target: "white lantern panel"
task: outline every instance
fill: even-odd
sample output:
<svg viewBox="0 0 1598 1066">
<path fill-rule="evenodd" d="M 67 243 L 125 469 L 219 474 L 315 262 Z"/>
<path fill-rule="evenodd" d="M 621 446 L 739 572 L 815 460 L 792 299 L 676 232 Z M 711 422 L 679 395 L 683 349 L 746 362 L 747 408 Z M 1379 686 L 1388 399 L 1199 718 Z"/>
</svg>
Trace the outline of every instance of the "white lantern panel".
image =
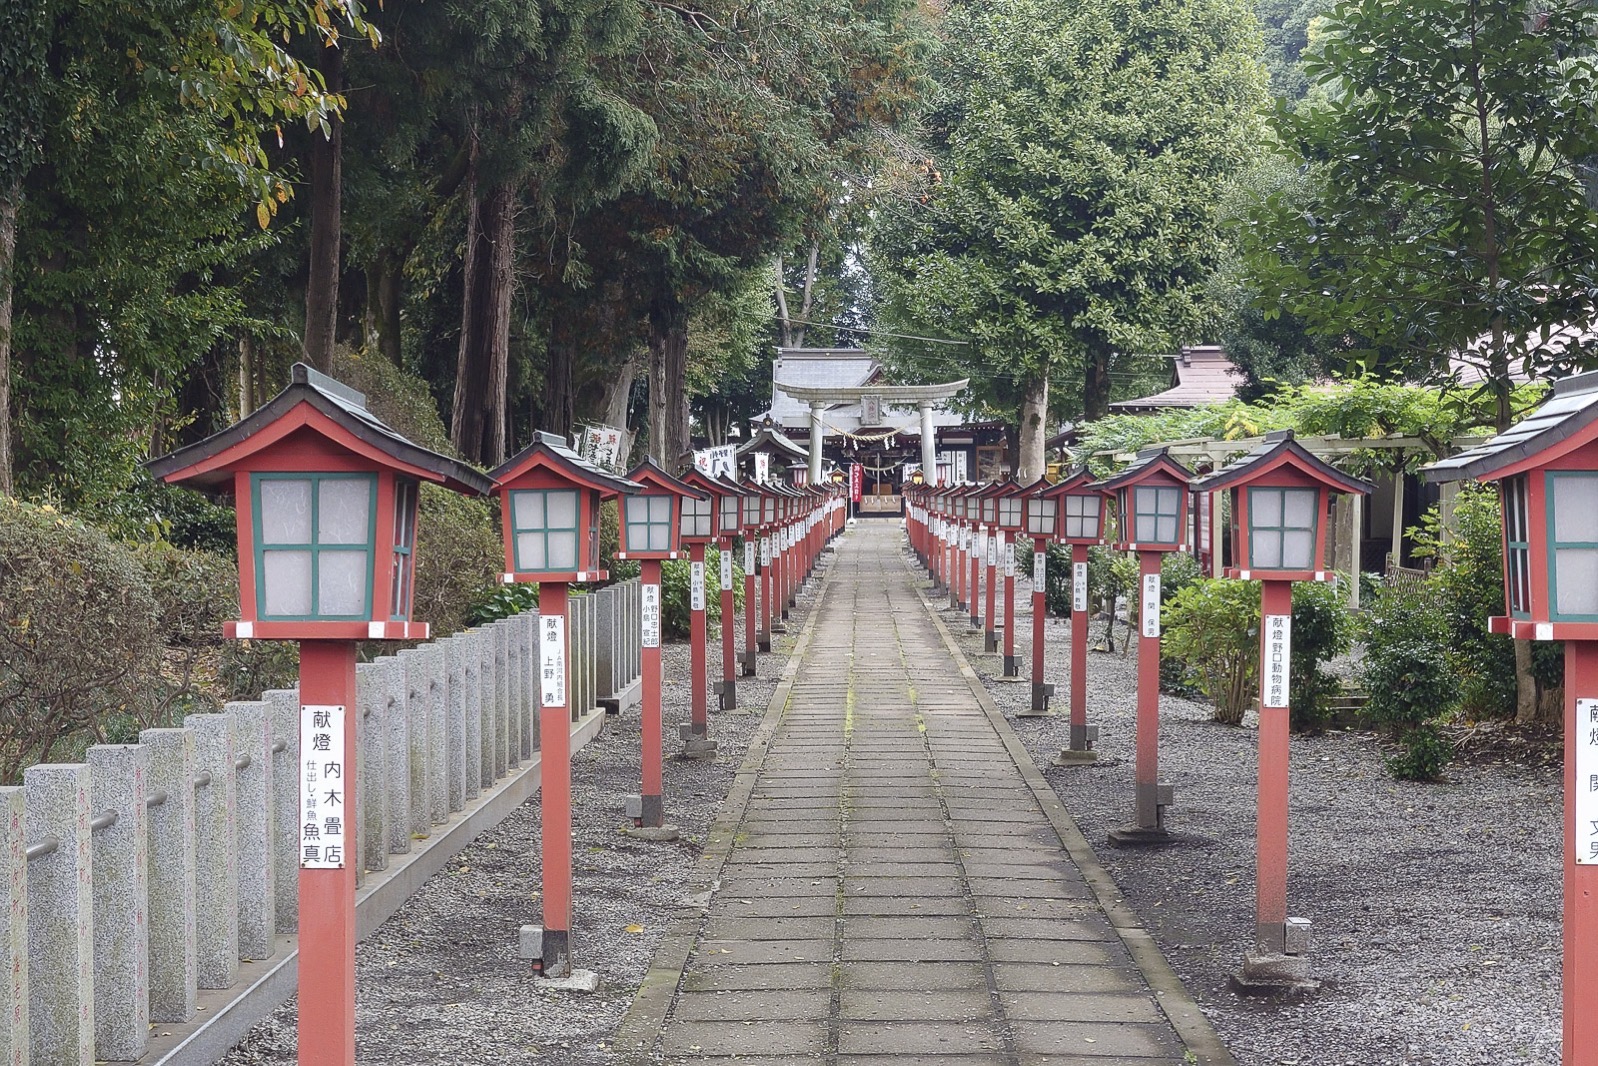
<svg viewBox="0 0 1598 1066">
<path fill-rule="evenodd" d="M 519 533 L 516 538 L 517 552 L 517 569 L 523 571 L 533 571 L 546 570 L 545 538 L 543 532 Z"/>
<path fill-rule="evenodd" d="M 648 504 L 648 521 L 656 523 L 669 523 L 671 518 L 671 499 L 666 496 L 652 496 L 646 497 Z"/>
<path fill-rule="evenodd" d="M 1283 496 L 1283 525 L 1288 528 L 1313 529 L 1316 522 L 1316 510 L 1320 495 L 1319 491 L 1314 489 L 1300 488 L 1285 490 Z"/>
<path fill-rule="evenodd" d="M 1598 475 L 1554 473 L 1548 477 L 1553 499 L 1553 539 L 1560 543 L 1598 543 Z"/>
<path fill-rule="evenodd" d="M 648 550 L 654 552 L 665 552 L 670 550 L 670 532 L 669 523 L 665 524 L 651 524 L 648 528 Z"/>
<path fill-rule="evenodd" d="M 564 532 L 551 532 L 547 534 L 546 561 L 549 569 L 560 571 L 573 571 L 577 569 L 578 559 L 578 539 L 576 530 Z"/>
<path fill-rule="evenodd" d="M 1314 570 L 1314 534 L 1313 530 L 1297 529 L 1289 529 L 1282 533 L 1281 567 L 1290 570 Z"/>
<path fill-rule="evenodd" d="M 738 498 L 733 496 L 721 497 L 720 506 L 720 529 L 725 532 L 736 532 L 740 526 L 739 503 Z"/>
<path fill-rule="evenodd" d="M 1250 539 L 1251 551 L 1251 565 L 1256 568 L 1267 569 L 1283 569 L 1283 532 L 1278 529 L 1255 530 Z"/>
<path fill-rule="evenodd" d="M 1598 548 L 1557 549 L 1554 554 L 1555 576 L 1555 615 L 1563 617 L 1598 616 Z"/>
<path fill-rule="evenodd" d="M 649 504 L 650 498 L 639 495 L 623 496 L 622 503 L 625 514 L 625 521 L 630 525 L 642 524 L 648 522 L 650 509 Z"/>
<path fill-rule="evenodd" d="M 541 529 L 545 526 L 544 494 L 536 491 L 514 491 L 512 497 L 513 523 L 518 530 Z"/>
<path fill-rule="evenodd" d="M 262 553 L 263 572 L 261 586 L 263 592 L 262 615 L 268 617 L 308 617 L 312 606 L 311 586 L 312 554 L 309 550 L 280 551 L 267 550 Z"/>
<path fill-rule="evenodd" d="M 367 552 L 362 551 L 321 551 L 317 563 L 317 613 L 321 616 L 353 616 L 364 617 L 368 616 L 366 591 L 370 572 Z"/>
<path fill-rule="evenodd" d="M 1250 519 L 1252 526 L 1256 528 L 1264 527 L 1278 529 L 1282 526 L 1282 514 L 1283 508 L 1282 489 L 1257 488 L 1251 491 L 1249 497 Z"/>
<path fill-rule="evenodd" d="M 574 490 L 549 491 L 546 495 L 546 516 L 548 528 L 555 529 L 562 528 L 575 529 L 578 517 L 578 493 Z"/>
<path fill-rule="evenodd" d="M 366 544 L 369 538 L 372 497 L 372 483 L 365 477 L 357 479 L 345 478 L 324 478 L 318 482 L 317 539 L 318 544 Z"/>
<path fill-rule="evenodd" d="M 312 482 L 308 479 L 289 479 L 267 478 L 259 482 L 260 518 L 263 544 L 310 544 L 312 540 L 311 516 Z"/>
</svg>

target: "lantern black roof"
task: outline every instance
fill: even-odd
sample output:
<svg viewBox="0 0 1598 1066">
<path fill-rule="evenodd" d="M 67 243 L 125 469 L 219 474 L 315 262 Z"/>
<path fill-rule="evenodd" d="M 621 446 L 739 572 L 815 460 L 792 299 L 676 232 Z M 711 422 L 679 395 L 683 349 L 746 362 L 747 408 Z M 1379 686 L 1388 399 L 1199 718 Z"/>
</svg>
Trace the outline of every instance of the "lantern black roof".
<svg viewBox="0 0 1598 1066">
<path fill-rule="evenodd" d="M 1518 423 L 1481 444 L 1430 464 L 1421 471 L 1428 481 L 1434 482 L 1472 478 L 1488 478 L 1495 473 L 1556 446 L 1598 421 L 1598 371 L 1590 371 L 1557 380 L 1550 394 L 1543 403 Z"/>
<path fill-rule="evenodd" d="M 144 464 L 154 477 L 164 480 L 174 478 L 203 491 L 226 492 L 232 487 L 231 472 L 221 467 L 205 468 L 186 478 L 181 474 L 241 444 L 245 443 L 305 402 L 355 439 L 383 453 L 399 464 L 408 466 L 453 489 L 470 494 L 486 494 L 494 488 L 491 479 L 468 464 L 417 445 L 390 428 L 366 408 L 363 394 L 304 364 L 293 364 L 290 383 L 283 391 L 237 423 L 195 443 Z"/>
<path fill-rule="evenodd" d="M 639 491 L 643 486 L 626 478 L 611 473 L 584 459 L 568 445 L 562 436 L 542 431 L 535 431 L 533 442 L 489 473 L 496 485 L 512 480 L 536 465 L 550 465 L 608 498 L 617 493 L 629 494 Z"/>
<path fill-rule="evenodd" d="M 1246 478 L 1262 466 L 1290 464 L 1304 471 L 1330 487 L 1354 494 L 1368 494 L 1372 488 L 1370 484 L 1345 473 L 1312 454 L 1295 439 L 1292 429 L 1270 432 L 1253 449 L 1195 483 L 1194 488 L 1201 491 L 1212 491 L 1226 488 Z"/>
<path fill-rule="evenodd" d="M 1162 468 L 1168 473 L 1181 480 L 1191 481 L 1193 475 L 1191 471 L 1171 457 L 1166 447 L 1153 447 L 1139 451 L 1133 463 L 1118 473 L 1106 479 L 1094 486 L 1102 490 L 1111 491 L 1139 480 L 1146 474 L 1152 473 L 1155 468 Z"/>
</svg>

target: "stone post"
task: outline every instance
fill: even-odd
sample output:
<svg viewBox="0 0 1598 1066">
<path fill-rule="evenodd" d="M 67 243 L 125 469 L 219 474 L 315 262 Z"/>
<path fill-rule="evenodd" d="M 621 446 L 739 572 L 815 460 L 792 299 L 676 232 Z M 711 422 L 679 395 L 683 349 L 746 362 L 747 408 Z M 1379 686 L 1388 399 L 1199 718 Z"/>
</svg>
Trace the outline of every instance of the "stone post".
<svg viewBox="0 0 1598 1066">
<path fill-rule="evenodd" d="M 298 928 L 298 900 L 300 775 L 298 766 L 299 752 L 300 703 L 298 689 L 264 691 L 262 698 L 270 709 L 270 728 L 274 746 L 279 741 L 284 742 L 284 750 L 271 754 L 273 800 L 272 829 L 272 857 L 274 876 L 274 931 L 281 934 L 294 933 Z"/>
<path fill-rule="evenodd" d="M 523 726 L 519 701 L 520 647 L 514 636 L 513 623 L 507 618 L 494 623 L 493 629 L 497 655 L 503 655 L 503 664 L 505 715 L 507 723 L 507 767 L 513 769 L 520 765 L 522 756 L 522 730 Z"/>
<path fill-rule="evenodd" d="M 358 851 L 362 867 L 371 873 L 387 869 L 390 843 L 389 812 L 391 771 L 389 765 L 390 724 L 388 720 L 390 701 L 385 667 L 378 662 L 357 664 L 358 786 L 356 790 Z M 299 795 L 297 790 L 292 801 L 298 805 Z M 282 797 L 278 797 L 280 803 L 289 801 Z"/>
<path fill-rule="evenodd" d="M 239 960 L 239 870 L 236 846 L 236 797 L 235 742 L 232 717 L 221 714 L 187 715 L 184 725 L 195 733 L 196 900 L 198 986 L 205 989 L 227 989 L 237 981 Z"/>
<path fill-rule="evenodd" d="M 410 723 L 405 662 L 396 656 L 383 656 L 371 663 L 378 679 L 376 699 L 383 704 L 383 721 L 386 734 L 386 775 L 382 790 L 386 804 L 387 849 L 390 854 L 408 854 L 412 845 L 410 747 Z"/>
<path fill-rule="evenodd" d="M 428 698 L 428 681 L 424 663 L 418 656 L 419 648 L 403 650 L 397 657 L 403 668 L 405 712 L 409 722 L 408 735 L 409 810 L 406 823 L 413 839 L 425 839 L 430 835 L 432 827 L 429 796 L 429 732 L 427 708 Z"/>
<path fill-rule="evenodd" d="M 0 787 L 0 1015 L 8 1023 L 0 1026 L 0 1066 L 28 1066 L 30 1053 L 28 1006 L 28 932 L 25 791 L 20 787 Z"/>
<path fill-rule="evenodd" d="M 519 750 L 513 751 L 513 737 L 510 718 L 508 658 L 507 641 L 504 626 L 496 624 L 486 628 L 485 636 L 493 661 L 493 695 L 496 738 L 496 777 L 500 777 L 519 764 Z"/>
<path fill-rule="evenodd" d="M 448 807 L 450 811 L 459 811 L 463 809 L 467 793 L 465 686 L 463 660 L 458 640 L 452 637 L 439 642 L 445 679 L 447 742 L 447 756 L 445 760 Z"/>
<path fill-rule="evenodd" d="M 427 702 L 428 799 L 430 820 L 433 825 L 442 825 L 448 821 L 450 812 L 448 781 L 448 716 L 447 663 L 444 648 L 435 642 L 418 647 L 417 653 L 425 671 Z"/>
<path fill-rule="evenodd" d="M 148 752 L 139 745 L 91 746 L 85 755 L 91 770 L 93 814 L 115 813 L 115 822 L 93 834 L 94 1006 L 96 1059 L 113 1061 L 135 1061 L 145 1054 L 149 1029 L 148 944 L 148 813 L 146 802 Z"/>
<path fill-rule="evenodd" d="M 275 798 L 272 765 L 271 705 L 263 701 L 230 702 L 224 710 L 234 720 L 235 756 L 238 762 L 248 757 L 248 764 L 238 769 L 236 785 L 236 849 L 239 871 L 238 952 L 242 960 L 261 960 L 273 955 L 276 913 L 274 828 Z"/>
<path fill-rule="evenodd" d="M 27 810 L 25 820 L 29 847 L 54 839 L 55 851 L 28 864 L 29 1025 L 31 1062 L 45 1066 L 91 1066 L 94 1062 L 94 980 L 90 808 L 90 769 L 86 764 L 36 765 L 24 771 Z"/>
<path fill-rule="evenodd" d="M 194 1016 L 198 975 L 197 962 L 196 893 L 195 733 L 187 729 L 146 729 L 139 736 L 150 763 L 147 784 L 151 796 L 162 800 L 149 810 L 147 894 L 148 904 L 149 1012 L 151 1022 L 185 1022 Z"/>
<path fill-rule="evenodd" d="M 527 687 L 527 709 L 531 747 L 529 756 L 541 748 L 540 730 L 541 718 L 539 711 L 541 695 L 539 676 L 539 665 L 541 661 L 540 614 L 536 611 L 524 611 L 518 616 L 525 618 L 524 640 L 528 661 L 528 668 L 524 682 Z"/>
<path fill-rule="evenodd" d="M 493 635 L 485 628 L 474 630 L 474 636 L 478 644 L 480 709 L 483 740 L 483 788 L 490 788 L 504 774 L 506 757 L 503 745 L 503 735 L 499 728 L 495 690 L 498 683 Z"/>
<path fill-rule="evenodd" d="M 480 661 L 475 634 L 464 632 L 454 636 L 452 654 L 460 665 L 462 684 L 461 697 L 464 726 L 464 754 L 465 794 L 466 799 L 475 799 L 481 794 L 482 787 L 483 746 L 480 681 Z"/>
</svg>

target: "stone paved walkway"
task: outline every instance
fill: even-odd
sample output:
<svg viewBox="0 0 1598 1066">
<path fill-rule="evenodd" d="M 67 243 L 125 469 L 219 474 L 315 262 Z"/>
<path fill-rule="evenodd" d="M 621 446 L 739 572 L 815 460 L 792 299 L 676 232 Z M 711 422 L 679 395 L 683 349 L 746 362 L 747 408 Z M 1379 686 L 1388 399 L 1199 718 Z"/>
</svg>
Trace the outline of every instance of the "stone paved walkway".
<svg viewBox="0 0 1598 1066">
<path fill-rule="evenodd" d="M 721 824 L 736 827 L 724 845 L 705 914 L 680 926 L 676 947 L 668 940 L 628 1026 L 667 1061 L 895 1063 L 934 1062 L 944 1066 L 1048 1063 L 1120 1066 L 1231 1061 L 1161 959 L 1149 966 L 1152 944 L 1112 899 L 1098 901 L 1112 887 L 1032 766 L 1016 764 L 1020 748 L 922 599 L 901 554 L 898 523 L 862 522 L 841 544 L 782 711 L 764 747 L 753 748 L 742 794 L 736 789 Z"/>
</svg>

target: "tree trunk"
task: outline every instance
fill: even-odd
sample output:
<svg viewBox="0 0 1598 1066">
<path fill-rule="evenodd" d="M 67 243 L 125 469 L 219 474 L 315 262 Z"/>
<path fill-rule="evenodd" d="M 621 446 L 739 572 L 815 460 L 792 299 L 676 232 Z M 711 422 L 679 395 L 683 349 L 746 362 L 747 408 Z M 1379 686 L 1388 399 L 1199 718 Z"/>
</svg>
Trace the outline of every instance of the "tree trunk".
<svg viewBox="0 0 1598 1066">
<path fill-rule="evenodd" d="M 575 390 L 574 383 L 575 365 L 578 358 L 577 341 L 571 326 L 576 316 L 557 312 L 550 326 L 546 350 L 545 380 L 543 393 L 541 429 L 564 436 L 570 435 L 575 419 Z"/>
<path fill-rule="evenodd" d="M 503 183 L 483 188 L 474 180 L 471 187 L 464 275 L 464 293 L 450 439 L 464 459 L 490 466 L 498 465 L 506 456 L 509 327 L 513 292 L 514 199 L 511 187 Z"/>
<path fill-rule="evenodd" d="M 650 453 L 665 469 L 676 470 L 691 462 L 686 383 L 687 339 L 687 311 L 673 295 L 664 297 L 650 310 L 648 327 L 649 367 L 649 433 Z"/>
<path fill-rule="evenodd" d="M 623 430 L 621 454 L 625 460 L 631 457 L 634 436 L 629 421 L 631 395 L 638 368 L 638 360 L 636 356 L 629 358 L 602 382 L 599 398 L 595 410 L 599 423 Z M 624 468 L 630 468 L 633 464 L 629 461 L 623 461 Z"/>
<path fill-rule="evenodd" d="M 1084 383 L 1082 415 L 1084 421 L 1092 421 L 1107 416 L 1110 396 L 1110 384 L 1109 371 L 1112 352 L 1108 343 L 1094 341 L 1089 344 L 1084 367 Z"/>
<path fill-rule="evenodd" d="M 1047 415 L 1049 384 L 1048 375 L 1044 373 L 1030 385 L 1022 406 L 1020 424 L 1020 442 L 1016 465 L 1016 479 L 1024 485 L 1032 484 L 1044 475 L 1045 467 L 1045 443 L 1048 433 Z"/>
<path fill-rule="evenodd" d="M 340 118 L 332 115 L 327 137 L 312 136 L 308 153 L 310 188 L 310 260 L 305 302 L 305 324 L 302 342 L 303 355 L 309 364 L 325 373 L 331 373 L 339 302 L 342 180 L 341 165 L 342 130 Z M 319 47 L 316 63 L 331 93 L 342 92 L 343 57 L 340 47 Z"/>
<path fill-rule="evenodd" d="M 13 286 L 18 214 L 22 193 L 19 178 L 0 194 L 0 494 L 10 495 L 14 491 L 13 468 L 11 400 L 11 367 L 13 303 Z"/>
</svg>

